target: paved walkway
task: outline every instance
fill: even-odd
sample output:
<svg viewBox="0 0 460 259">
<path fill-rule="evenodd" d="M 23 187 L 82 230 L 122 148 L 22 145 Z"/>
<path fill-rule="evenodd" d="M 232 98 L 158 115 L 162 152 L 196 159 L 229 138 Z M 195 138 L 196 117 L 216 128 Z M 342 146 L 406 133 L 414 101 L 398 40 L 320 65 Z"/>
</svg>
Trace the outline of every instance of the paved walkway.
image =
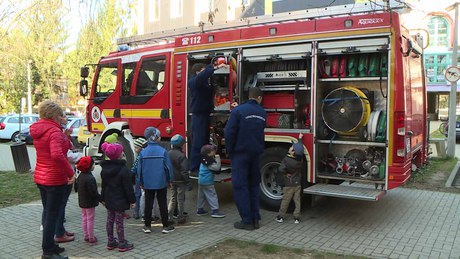
<svg viewBox="0 0 460 259">
<path fill-rule="evenodd" d="M 67 209 L 67 229 L 76 232 L 76 241 L 62 245 L 70 258 L 176 258 L 196 250 L 210 246 L 225 238 L 235 238 L 305 249 L 311 249 L 378 258 L 460 258 L 460 195 L 399 188 L 391 191 L 379 202 L 371 202 L 331 198 L 323 198 L 318 200 L 314 208 L 303 210 L 301 224 L 294 224 L 291 218 L 280 224 L 274 221 L 275 212 L 262 211 L 261 229 L 253 231 L 235 230 L 232 225 L 239 218 L 230 196 L 221 199 L 221 210 L 228 215 L 224 219 L 215 219 L 205 215 L 200 217 L 193 215 L 196 189 L 188 193 L 189 199 L 186 209 L 190 214 L 190 222 L 185 225 L 176 227 L 176 231 L 169 234 L 161 234 L 161 226 L 154 227 L 153 233 L 147 235 L 141 231 L 142 224 L 139 220 L 129 219 L 125 221 L 125 233 L 127 238 L 135 244 L 135 249 L 128 252 L 108 251 L 105 247 L 107 240 L 105 232 L 105 221 L 106 213 L 103 207 L 99 206 L 96 213 L 95 231 L 100 241 L 97 246 L 89 246 L 83 240 L 80 224 L 80 210 L 77 205 L 77 198 L 75 194 L 71 195 Z M 0 231 L 0 258 L 40 258 L 41 231 L 39 231 L 41 206 L 39 202 L 0 209 L 0 216 L 2 224 Z M 218 186 L 218 196 L 223 197 L 225 193 L 232 193 L 229 184 L 222 184 Z"/>
</svg>

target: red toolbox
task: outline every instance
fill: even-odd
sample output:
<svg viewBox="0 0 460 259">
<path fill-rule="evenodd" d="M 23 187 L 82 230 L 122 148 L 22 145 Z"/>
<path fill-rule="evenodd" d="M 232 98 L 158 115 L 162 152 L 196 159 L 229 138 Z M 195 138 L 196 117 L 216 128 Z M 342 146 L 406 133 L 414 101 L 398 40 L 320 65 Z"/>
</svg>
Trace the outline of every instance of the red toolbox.
<svg viewBox="0 0 460 259">
<path fill-rule="evenodd" d="M 269 94 L 265 93 L 263 99 L 263 107 L 267 109 L 293 109 L 294 107 L 294 94 L 287 94 L 283 93 Z"/>
</svg>

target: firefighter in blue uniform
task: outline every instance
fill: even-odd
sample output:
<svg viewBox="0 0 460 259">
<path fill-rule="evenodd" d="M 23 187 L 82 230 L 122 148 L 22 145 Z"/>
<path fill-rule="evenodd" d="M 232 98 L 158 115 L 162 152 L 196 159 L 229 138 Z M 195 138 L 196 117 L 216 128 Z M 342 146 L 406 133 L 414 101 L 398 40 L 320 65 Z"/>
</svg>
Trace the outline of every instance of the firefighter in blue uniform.
<svg viewBox="0 0 460 259">
<path fill-rule="evenodd" d="M 192 66 L 191 73 L 193 76 L 188 82 L 188 86 L 190 90 L 190 99 L 189 110 L 192 114 L 191 121 L 192 143 L 190 159 L 189 170 L 194 173 L 198 171 L 200 164 L 201 157 L 200 152 L 202 146 L 209 143 L 209 134 L 210 114 L 214 108 L 214 88 L 209 84 L 209 79 L 213 74 L 216 69 L 226 66 L 226 64 L 214 64 L 206 65 L 202 63 L 197 63 Z"/>
<path fill-rule="evenodd" d="M 264 129 L 266 126 L 266 120 L 267 114 L 260 104 L 262 100 L 262 92 L 258 87 L 249 88 L 249 100 L 233 109 L 224 131 L 226 149 L 231 159 L 232 171 L 232 183 L 234 199 L 240 215 L 241 221 L 235 223 L 234 228 L 241 229 L 251 230 L 259 228 L 260 213 L 259 212 L 259 196 L 261 176 L 260 174 L 259 159 L 264 150 Z"/>
</svg>

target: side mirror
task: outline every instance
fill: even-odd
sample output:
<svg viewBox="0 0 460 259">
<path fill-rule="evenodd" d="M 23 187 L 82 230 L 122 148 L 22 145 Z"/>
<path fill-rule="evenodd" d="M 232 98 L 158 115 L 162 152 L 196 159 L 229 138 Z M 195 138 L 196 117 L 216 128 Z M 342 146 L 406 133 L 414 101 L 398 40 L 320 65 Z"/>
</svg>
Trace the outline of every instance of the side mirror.
<svg viewBox="0 0 460 259">
<path fill-rule="evenodd" d="M 83 78 L 80 82 L 80 96 L 86 97 L 88 93 L 88 81 L 84 79 Z"/>
<path fill-rule="evenodd" d="M 85 67 L 81 67 L 80 72 L 80 76 L 83 78 L 87 78 L 89 75 L 89 67 L 83 66 Z"/>
</svg>

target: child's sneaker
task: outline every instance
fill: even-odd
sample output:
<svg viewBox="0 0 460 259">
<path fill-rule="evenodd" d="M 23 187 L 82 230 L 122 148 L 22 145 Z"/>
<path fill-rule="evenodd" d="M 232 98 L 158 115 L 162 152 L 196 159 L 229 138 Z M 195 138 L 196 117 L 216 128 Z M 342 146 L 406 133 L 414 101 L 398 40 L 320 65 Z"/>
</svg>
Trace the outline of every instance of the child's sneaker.
<svg viewBox="0 0 460 259">
<path fill-rule="evenodd" d="M 143 228 L 143 232 L 146 233 L 151 233 L 151 227 L 144 226 Z"/>
<path fill-rule="evenodd" d="M 296 224 L 300 223 L 300 219 L 298 218 L 294 218 L 294 223 Z"/>
<path fill-rule="evenodd" d="M 110 242 L 110 241 L 108 242 L 107 247 L 108 250 L 112 250 L 118 248 L 119 244 L 115 238 L 114 241 Z"/>
<path fill-rule="evenodd" d="M 124 242 L 119 244 L 118 246 L 119 252 L 123 252 L 131 250 L 135 247 L 134 246 L 131 242 L 130 244 L 126 239 Z"/>
<path fill-rule="evenodd" d="M 211 214 L 211 217 L 216 218 L 223 218 L 227 215 L 221 213 L 220 214 L 218 210 L 213 210 Z"/>
<path fill-rule="evenodd" d="M 283 217 L 282 217 L 278 215 L 275 219 L 277 222 L 282 223 L 284 221 Z"/>
<path fill-rule="evenodd" d="M 176 229 L 172 226 L 168 226 L 168 227 L 163 228 L 162 233 L 164 234 L 168 234 L 168 233 L 173 231 Z"/>
<path fill-rule="evenodd" d="M 201 216 L 206 215 L 209 213 L 202 208 L 199 208 L 196 213 L 197 216 Z"/>
</svg>

